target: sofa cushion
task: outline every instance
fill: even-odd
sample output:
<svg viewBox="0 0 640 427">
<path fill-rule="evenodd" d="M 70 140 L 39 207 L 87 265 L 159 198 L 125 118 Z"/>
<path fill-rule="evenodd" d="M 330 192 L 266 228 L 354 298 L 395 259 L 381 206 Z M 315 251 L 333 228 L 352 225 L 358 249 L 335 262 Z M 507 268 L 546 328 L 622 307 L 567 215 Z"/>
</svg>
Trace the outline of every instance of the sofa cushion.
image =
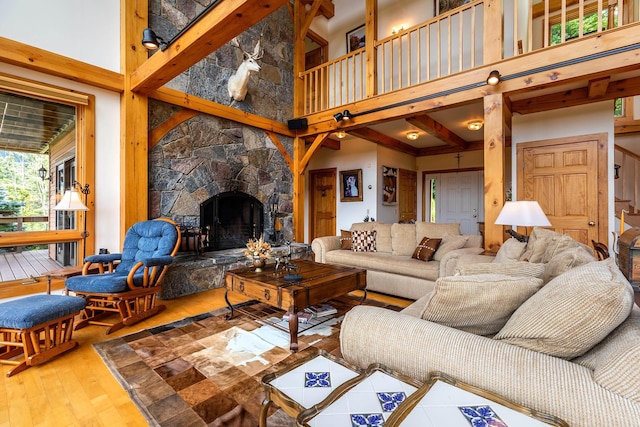
<svg viewBox="0 0 640 427">
<path fill-rule="evenodd" d="M 460 223 L 443 223 L 421 222 L 416 222 L 415 227 L 416 238 L 415 244 L 418 245 L 423 237 L 427 236 L 433 238 L 442 238 L 445 234 L 460 235 Z"/>
<path fill-rule="evenodd" d="M 377 222 L 374 229 L 376 232 L 376 252 L 383 252 L 392 253 L 392 245 L 391 230 L 392 224 L 384 224 Z"/>
<path fill-rule="evenodd" d="M 376 252 L 376 231 L 357 230 L 352 232 L 352 248 L 353 252 Z"/>
<path fill-rule="evenodd" d="M 594 371 L 594 378 L 602 387 L 619 394 L 629 399 L 640 401 L 640 369 L 629 369 L 640 365 L 640 315 L 640 308 L 634 307 L 629 317 L 600 343 L 587 353 L 572 361 L 588 368 Z"/>
<path fill-rule="evenodd" d="M 406 224 L 394 223 L 391 228 L 392 244 L 392 255 L 411 256 L 417 244 L 416 241 L 416 224 Z M 422 239 L 425 235 L 421 235 Z"/>
<path fill-rule="evenodd" d="M 444 256 L 450 251 L 462 248 L 465 244 L 469 236 L 461 235 L 448 234 L 448 233 L 442 236 L 442 240 L 438 248 L 433 257 L 433 260 L 437 261 L 441 261 Z"/>
<path fill-rule="evenodd" d="M 511 315 L 521 304 L 539 290 L 543 283 L 541 279 L 530 277 L 516 277 L 494 274 L 481 274 L 472 276 L 450 276 L 437 279 L 435 288 L 421 315 L 423 319 L 438 323 L 478 335 L 490 335 L 500 331 Z"/>
<path fill-rule="evenodd" d="M 359 252 L 334 250 L 327 253 L 325 257 L 327 263 L 350 266 L 370 270 L 380 271 L 434 281 L 438 278 L 440 266 L 440 263 L 435 261 L 425 262 L 406 256 L 398 256 L 387 253 L 373 252 Z"/>
<path fill-rule="evenodd" d="M 438 248 L 440 244 L 442 239 L 434 238 L 424 237 L 420 243 L 416 248 L 413 253 L 412 258 L 427 262 L 431 260 L 434 254 Z"/>
<path fill-rule="evenodd" d="M 495 257 L 494 263 L 500 263 L 515 262 L 519 261 L 522 255 L 526 248 L 526 242 L 521 242 L 514 238 L 508 239 L 502 244 Z"/>
<path fill-rule="evenodd" d="M 343 230 L 341 230 L 340 243 L 340 249 L 343 250 L 352 250 L 352 236 L 351 231 Z"/>
<path fill-rule="evenodd" d="M 551 258 L 547 264 L 543 264 L 545 267 L 544 273 L 541 277 L 545 283 L 547 283 L 563 273 L 579 266 L 595 261 L 596 259 L 593 255 L 593 251 L 584 249 L 581 245 L 565 250 Z"/>
<path fill-rule="evenodd" d="M 524 261 L 517 261 L 519 262 L 499 263 L 477 263 L 459 266 L 456 271 L 461 275 L 488 274 L 498 274 L 519 277 L 530 277 L 541 278 L 545 270 L 545 264 L 539 263 L 532 263 Z"/>
<path fill-rule="evenodd" d="M 563 358 L 572 358 L 582 355 L 598 343 L 629 316 L 633 302 L 633 289 L 611 258 L 600 262 L 595 261 L 568 271 L 552 280 L 517 309 L 506 324 L 494 338 L 532 350 Z"/>
</svg>

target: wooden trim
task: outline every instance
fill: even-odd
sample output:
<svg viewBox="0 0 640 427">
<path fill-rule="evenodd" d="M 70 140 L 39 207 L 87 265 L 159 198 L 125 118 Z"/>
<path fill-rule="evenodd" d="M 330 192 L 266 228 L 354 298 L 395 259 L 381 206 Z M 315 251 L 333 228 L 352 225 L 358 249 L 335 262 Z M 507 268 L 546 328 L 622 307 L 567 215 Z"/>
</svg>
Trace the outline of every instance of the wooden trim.
<svg viewBox="0 0 640 427">
<path fill-rule="evenodd" d="M 0 74 L 0 82 L 11 82 L 11 88 L 28 88 L 28 93 L 24 91 L 18 92 L 22 94 L 74 106 L 76 107 L 75 147 L 76 173 L 75 179 L 83 185 L 88 184 L 91 191 L 87 196 L 87 206 L 90 210 L 85 212 L 81 211 L 77 212 L 76 230 L 69 230 L 29 231 L 0 233 L 0 247 L 5 247 L 18 245 L 41 244 L 82 241 L 81 229 L 84 225 L 86 215 L 86 230 L 89 234 L 86 240 L 86 251 L 92 251 L 95 244 L 95 127 L 95 96 L 56 86 L 4 74 Z M 78 245 L 78 261 L 84 260 L 83 245 Z M 8 85 L 0 88 L 13 92 Z"/>
<path fill-rule="evenodd" d="M 76 60 L 6 38 L 0 36 L 0 62 L 5 63 L 59 77 L 117 92 L 123 92 L 124 78 L 122 74 Z"/>
<path fill-rule="evenodd" d="M 157 126 L 149 133 L 148 142 L 149 151 L 168 133 L 177 126 L 186 121 L 198 115 L 198 112 L 194 110 L 183 109 L 173 114 L 165 121 Z"/>
</svg>

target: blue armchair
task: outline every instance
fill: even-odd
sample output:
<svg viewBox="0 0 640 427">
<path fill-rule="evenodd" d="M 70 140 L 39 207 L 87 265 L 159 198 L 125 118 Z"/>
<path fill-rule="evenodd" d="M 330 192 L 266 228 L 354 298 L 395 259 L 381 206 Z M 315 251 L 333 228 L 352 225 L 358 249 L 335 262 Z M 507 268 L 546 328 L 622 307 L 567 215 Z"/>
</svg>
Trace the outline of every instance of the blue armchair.
<svg viewBox="0 0 640 427">
<path fill-rule="evenodd" d="M 157 294 L 160 290 L 160 284 L 179 247 L 180 239 L 180 231 L 174 222 L 165 218 L 160 218 L 136 223 L 126 232 L 122 253 L 93 255 L 86 257 L 82 275 L 68 278 L 64 283 L 68 291 L 85 299 L 86 303 L 81 319 L 76 325 L 75 330 L 91 324 L 108 326 L 107 334 L 138 322 L 164 310 L 165 306 L 156 304 Z M 103 319 L 116 313 L 120 314 L 120 320 L 114 323 Z M 99 274 L 89 274 L 90 267 L 98 265 Z"/>
</svg>

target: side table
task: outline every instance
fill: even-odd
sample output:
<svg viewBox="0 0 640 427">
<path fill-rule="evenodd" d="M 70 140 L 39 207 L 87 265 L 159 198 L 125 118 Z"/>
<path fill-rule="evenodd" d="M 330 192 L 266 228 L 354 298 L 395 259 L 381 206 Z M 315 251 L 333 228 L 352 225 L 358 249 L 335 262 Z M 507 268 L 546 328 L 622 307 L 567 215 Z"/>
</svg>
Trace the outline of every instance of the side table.
<svg viewBox="0 0 640 427">
<path fill-rule="evenodd" d="M 457 427 L 468 427 L 472 425 L 534 427 L 551 425 L 556 426 L 568 427 L 567 423 L 560 419 L 511 402 L 495 394 L 458 381 L 440 372 L 434 372 L 430 376 L 428 381 L 389 417 L 385 427 L 434 427 L 438 426 Z"/>
<path fill-rule="evenodd" d="M 266 395 L 261 408 L 259 423 L 259 427 L 266 427 L 266 419 L 269 408 L 273 402 L 285 411 L 289 416 L 296 418 L 300 412 L 317 404 L 329 396 L 337 387 L 351 379 L 357 377 L 361 371 L 359 368 L 350 365 L 345 361 L 323 350 L 319 350 L 310 356 L 301 360 L 281 371 L 265 375 L 261 381 Z"/>
<path fill-rule="evenodd" d="M 47 279 L 47 294 L 51 294 L 51 283 L 52 279 L 58 279 L 56 280 L 64 279 L 82 274 L 83 266 L 71 266 L 49 271 L 42 273 Z M 89 273 L 94 274 L 99 271 L 99 266 L 93 266 L 89 269 Z M 66 290 L 64 294 L 68 294 Z"/>
</svg>

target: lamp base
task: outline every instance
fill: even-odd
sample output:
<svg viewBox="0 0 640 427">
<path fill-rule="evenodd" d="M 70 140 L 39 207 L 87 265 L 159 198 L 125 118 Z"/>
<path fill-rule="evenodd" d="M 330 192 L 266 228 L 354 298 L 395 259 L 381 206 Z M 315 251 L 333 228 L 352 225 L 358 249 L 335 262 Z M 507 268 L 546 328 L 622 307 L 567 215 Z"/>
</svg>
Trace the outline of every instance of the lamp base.
<svg viewBox="0 0 640 427">
<path fill-rule="evenodd" d="M 506 233 L 510 235 L 517 240 L 524 243 L 528 242 L 529 237 L 518 233 L 511 229 L 508 229 L 507 228 Z"/>
</svg>

